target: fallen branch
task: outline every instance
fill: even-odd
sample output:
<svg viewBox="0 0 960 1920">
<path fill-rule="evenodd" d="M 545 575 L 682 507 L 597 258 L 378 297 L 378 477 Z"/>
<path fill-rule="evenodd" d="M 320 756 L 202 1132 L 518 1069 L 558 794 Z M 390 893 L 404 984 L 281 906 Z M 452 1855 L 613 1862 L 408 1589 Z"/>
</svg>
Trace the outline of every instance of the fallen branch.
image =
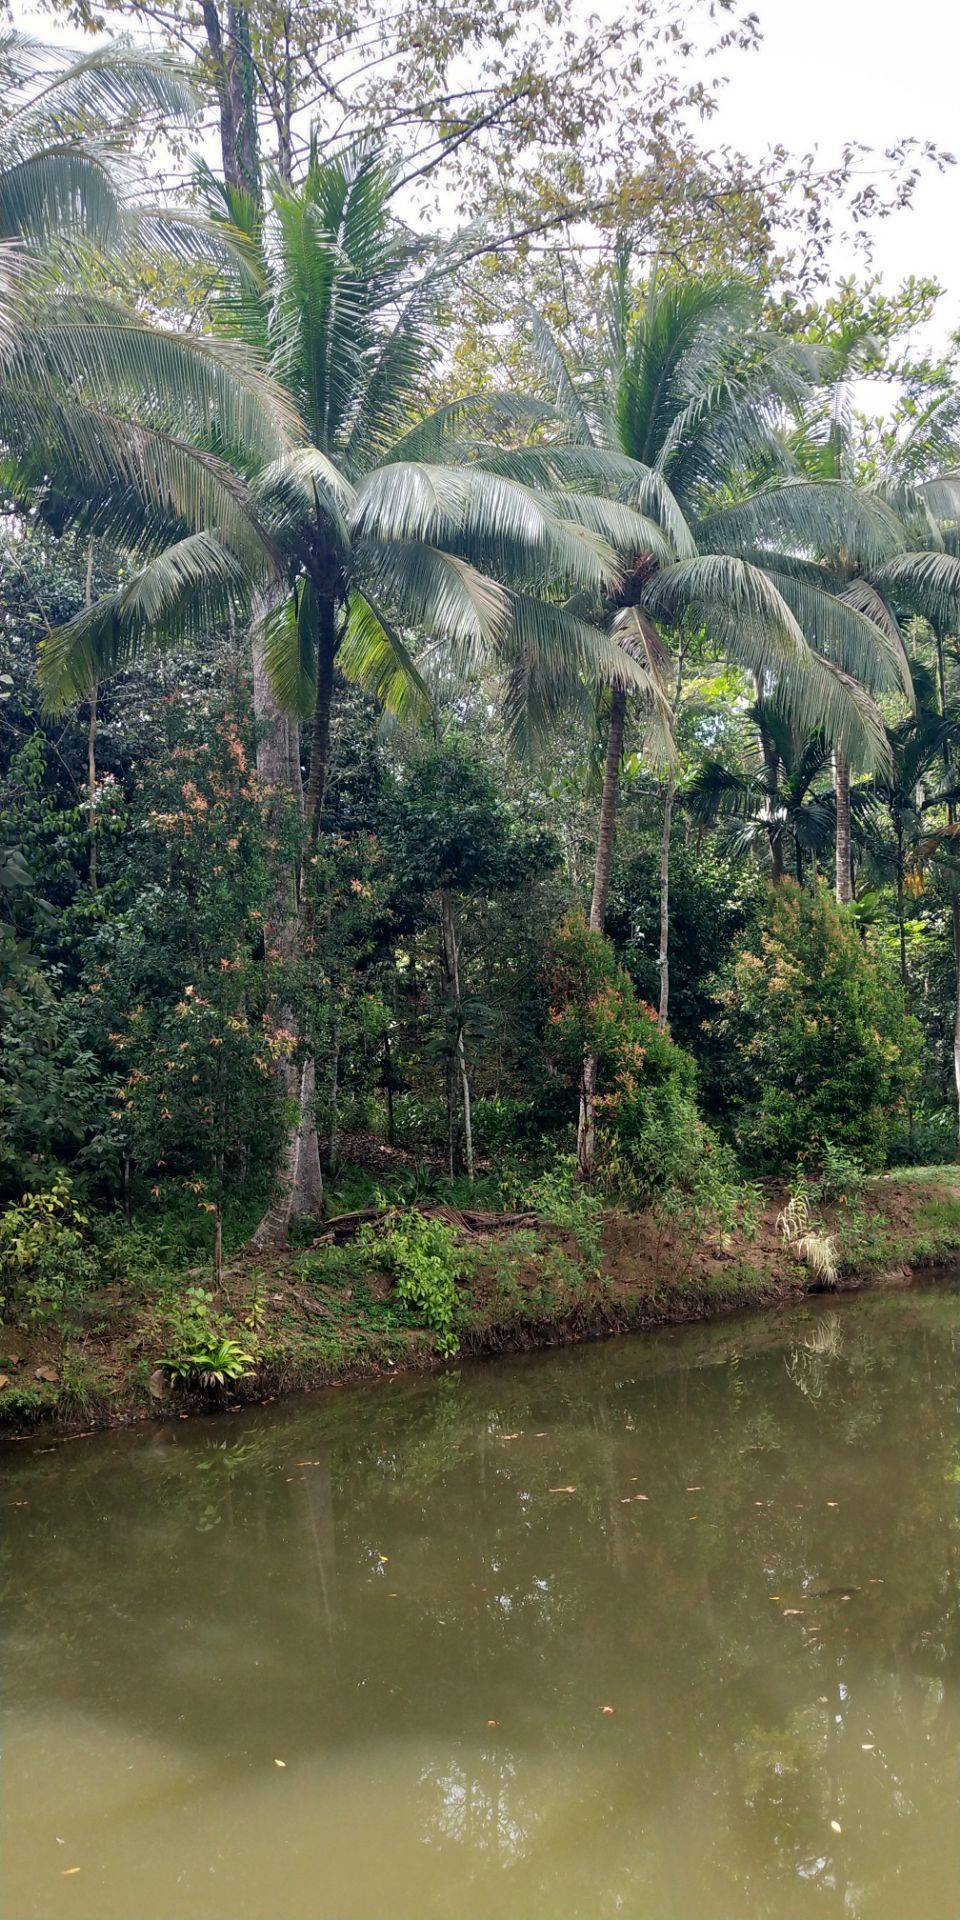
<svg viewBox="0 0 960 1920">
<path fill-rule="evenodd" d="M 363 1225 L 391 1220 L 415 1212 L 424 1217 L 438 1219 L 467 1234 L 504 1231 L 520 1227 L 535 1227 L 539 1222 L 535 1213 L 499 1213 L 473 1209 L 463 1209 L 440 1203 L 432 1205 L 401 1207 L 389 1205 L 359 1209 L 336 1216 L 326 1222 L 324 1231 L 311 1242 L 314 1247 L 347 1241 L 355 1236 Z"/>
</svg>

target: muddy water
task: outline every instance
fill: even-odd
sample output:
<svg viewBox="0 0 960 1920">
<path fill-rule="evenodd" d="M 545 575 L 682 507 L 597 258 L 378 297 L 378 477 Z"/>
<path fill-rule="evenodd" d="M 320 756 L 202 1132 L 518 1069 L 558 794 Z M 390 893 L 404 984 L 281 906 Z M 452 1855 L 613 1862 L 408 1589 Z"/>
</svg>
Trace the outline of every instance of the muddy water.
<svg viewBox="0 0 960 1920">
<path fill-rule="evenodd" d="M 4 1451 L 0 1465 L 4 1528 L 3 1672 L 6 1689 L 0 1912 L 10 1920 L 362 1920 L 780 1920 L 955 1920 L 960 1910 L 960 1364 L 960 1292 L 930 1288 L 456 1371 L 430 1381 L 330 1394 L 248 1414 Z"/>
</svg>

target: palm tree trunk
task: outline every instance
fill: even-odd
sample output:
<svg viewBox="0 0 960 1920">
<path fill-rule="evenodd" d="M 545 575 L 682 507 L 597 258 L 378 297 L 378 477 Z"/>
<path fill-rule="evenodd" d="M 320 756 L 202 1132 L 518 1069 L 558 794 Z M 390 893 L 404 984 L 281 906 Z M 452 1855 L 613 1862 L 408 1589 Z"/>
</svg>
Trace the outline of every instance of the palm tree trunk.
<svg viewBox="0 0 960 1920">
<path fill-rule="evenodd" d="M 851 853 L 851 828 L 849 768 L 841 751 L 837 749 L 833 754 L 836 815 L 836 897 L 838 904 L 845 906 L 852 903 L 853 895 Z"/>
<path fill-rule="evenodd" d="M 90 693 L 87 745 L 87 797 L 88 819 L 88 878 L 91 891 L 97 892 L 97 853 L 96 830 L 97 770 L 96 756 L 98 687 L 95 681 Z"/>
<path fill-rule="evenodd" d="M 902 824 L 897 820 L 897 857 L 896 876 L 897 898 L 897 914 L 899 941 L 901 983 L 905 989 L 908 984 L 906 950 L 904 884 L 905 878 Z"/>
<path fill-rule="evenodd" d="M 291 1221 L 295 1217 L 316 1218 L 323 1212 L 323 1183 L 314 1114 L 315 1068 L 313 1060 L 290 1057 L 284 1059 L 279 1070 L 283 1092 L 293 1117 L 281 1142 L 274 1178 L 274 1197 L 253 1235 L 252 1245 L 264 1252 L 285 1246 Z M 303 797 L 298 724 L 280 711 L 273 697 L 260 648 L 254 648 L 254 708 L 258 729 L 257 762 L 258 781 L 268 814 L 279 821 L 291 804 L 303 818 Z M 282 966 L 290 964 L 297 953 L 300 934 L 299 885 L 297 871 L 285 863 L 273 875 L 264 933 L 266 955 Z M 271 1009 L 276 1022 L 292 1034 L 296 1047 L 300 1038 L 297 1018 L 291 1007 L 280 1000 Z"/>
<path fill-rule="evenodd" d="M 612 692 L 608 725 L 605 767 L 601 803 L 592 897 L 589 924 L 592 929 L 602 932 L 605 918 L 615 832 L 619 789 L 619 772 L 623 749 L 626 706 L 626 691 L 615 687 Z"/>
<path fill-rule="evenodd" d="M 660 979 L 658 1026 L 662 1032 L 667 1028 L 669 1008 L 669 948 L 670 914 L 669 891 L 672 819 L 676 787 L 676 776 L 670 772 L 665 795 L 660 864 L 659 913 L 659 948 L 658 963 Z"/>
<path fill-rule="evenodd" d="M 960 898 L 954 893 L 951 903 L 951 924 L 955 982 L 954 993 L 953 1045 L 953 1071 L 958 1113 L 958 1150 L 960 1150 Z M 947 716 L 947 701 L 943 634 L 937 628 L 935 632 L 940 716 L 944 720 Z M 950 780 L 952 768 L 950 745 L 946 740 L 943 746 L 943 760 L 946 779 Z M 948 823 L 952 828 L 956 823 L 956 809 L 953 801 L 947 804 Z"/>
<path fill-rule="evenodd" d="M 320 598 L 316 691 L 311 744 L 311 754 L 306 799 L 306 808 L 309 843 L 312 848 L 317 842 L 328 774 L 334 667 L 337 648 L 336 605 L 334 597 L 328 594 Z"/>
<path fill-rule="evenodd" d="M 98 682 L 94 679 L 90 691 L 87 747 L 88 869 L 89 886 L 92 892 L 97 891 L 96 800 L 97 767 L 96 762 Z M 88 612 L 92 605 L 92 598 L 94 550 L 94 537 L 90 536 L 88 544 L 85 577 L 84 605 Z"/>
<path fill-rule="evenodd" d="M 602 933 L 605 919 L 618 805 L 620 763 L 622 758 L 626 709 L 626 691 L 615 687 L 612 691 L 608 725 L 606 754 L 589 925 L 594 930 Z M 595 1153 L 595 1122 L 594 1115 L 597 1075 L 597 1058 L 589 1052 L 584 1058 L 581 1085 L 577 1148 L 578 1176 L 587 1183 L 593 1179 Z"/>
<path fill-rule="evenodd" d="M 776 819 L 775 811 L 779 796 L 779 763 L 776 751 L 761 722 L 758 722 L 758 735 L 765 771 L 765 781 L 768 798 L 766 804 L 767 828 L 771 866 L 771 878 L 774 886 L 779 886 L 783 882 L 785 872 L 783 850 L 782 823 Z"/>
</svg>

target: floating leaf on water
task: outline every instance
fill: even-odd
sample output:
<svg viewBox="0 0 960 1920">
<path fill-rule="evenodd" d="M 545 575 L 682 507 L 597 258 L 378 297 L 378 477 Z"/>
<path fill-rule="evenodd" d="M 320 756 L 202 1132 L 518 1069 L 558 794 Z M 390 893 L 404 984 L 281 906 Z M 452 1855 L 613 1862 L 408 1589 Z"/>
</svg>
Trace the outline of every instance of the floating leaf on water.
<svg viewBox="0 0 960 1920">
<path fill-rule="evenodd" d="M 802 1615 L 805 1611 L 804 1609 L 792 1608 L 784 1609 L 783 1617 L 796 1617 Z"/>
<path fill-rule="evenodd" d="M 79 1873 L 81 1869 L 77 1865 L 61 1871 L 62 1872 L 61 1877 L 69 1877 Z"/>
<path fill-rule="evenodd" d="M 507 1434 L 502 1434 L 497 1437 L 504 1442 L 518 1440 L 522 1435 L 519 1431 Z"/>
<path fill-rule="evenodd" d="M 605 1705 L 601 1707 L 601 1714 L 608 1717 L 613 1716 L 615 1712 L 615 1708 L 610 1705 Z"/>
<path fill-rule="evenodd" d="M 275 1757 L 274 1763 L 276 1767 L 283 1769 L 286 1767 L 286 1761 Z"/>
<path fill-rule="evenodd" d="M 865 1752 L 871 1752 L 875 1750 L 875 1746 L 874 1743 L 861 1743 L 861 1750 Z"/>
<path fill-rule="evenodd" d="M 560 1486 L 549 1488 L 547 1491 L 552 1494 L 556 1493 L 565 1494 L 572 1494 L 576 1492 L 576 1488 L 573 1484 L 566 1486 Z"/>
<path fill-rule="evenodd" d="M 839 1503 L 835 1501 L 828 1501 L 826 1504 L 828 1508 L 837 1508 L 839 1505 Z"/>
<path fill-rule="evenodd" d="M 488 1719 L 487 1724 L 488 1729 L 495 1729 L 499 1728 L 500 1724 L 499 1720 L 495 1719 Z"/>
<path fill-rule="evenodd" d="M 839 1834 L 843 1831 L 840 1823 L 834 1819 L 830 1821 L 831 1830 Z"/>
</svg>

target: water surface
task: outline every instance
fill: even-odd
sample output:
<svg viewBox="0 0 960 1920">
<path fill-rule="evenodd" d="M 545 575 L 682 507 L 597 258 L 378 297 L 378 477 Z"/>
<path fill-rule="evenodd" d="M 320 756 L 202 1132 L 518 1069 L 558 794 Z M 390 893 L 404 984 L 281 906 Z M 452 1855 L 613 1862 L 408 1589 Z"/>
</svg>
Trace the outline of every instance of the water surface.
<svg viewBox="0 0 960 1920">
<path fill-rule="evenodd" d="M 960 1910 L 960 1412 L 960 1292 L 930 1288 L 453 1371 L 428 1381 L 333 1393 L 249 1413 L 3 1452 L 3 1668 L 6 1690 L 0 1910 L 4 1920 L 690 1920 L 956 1920 Z"/>
</svg>

